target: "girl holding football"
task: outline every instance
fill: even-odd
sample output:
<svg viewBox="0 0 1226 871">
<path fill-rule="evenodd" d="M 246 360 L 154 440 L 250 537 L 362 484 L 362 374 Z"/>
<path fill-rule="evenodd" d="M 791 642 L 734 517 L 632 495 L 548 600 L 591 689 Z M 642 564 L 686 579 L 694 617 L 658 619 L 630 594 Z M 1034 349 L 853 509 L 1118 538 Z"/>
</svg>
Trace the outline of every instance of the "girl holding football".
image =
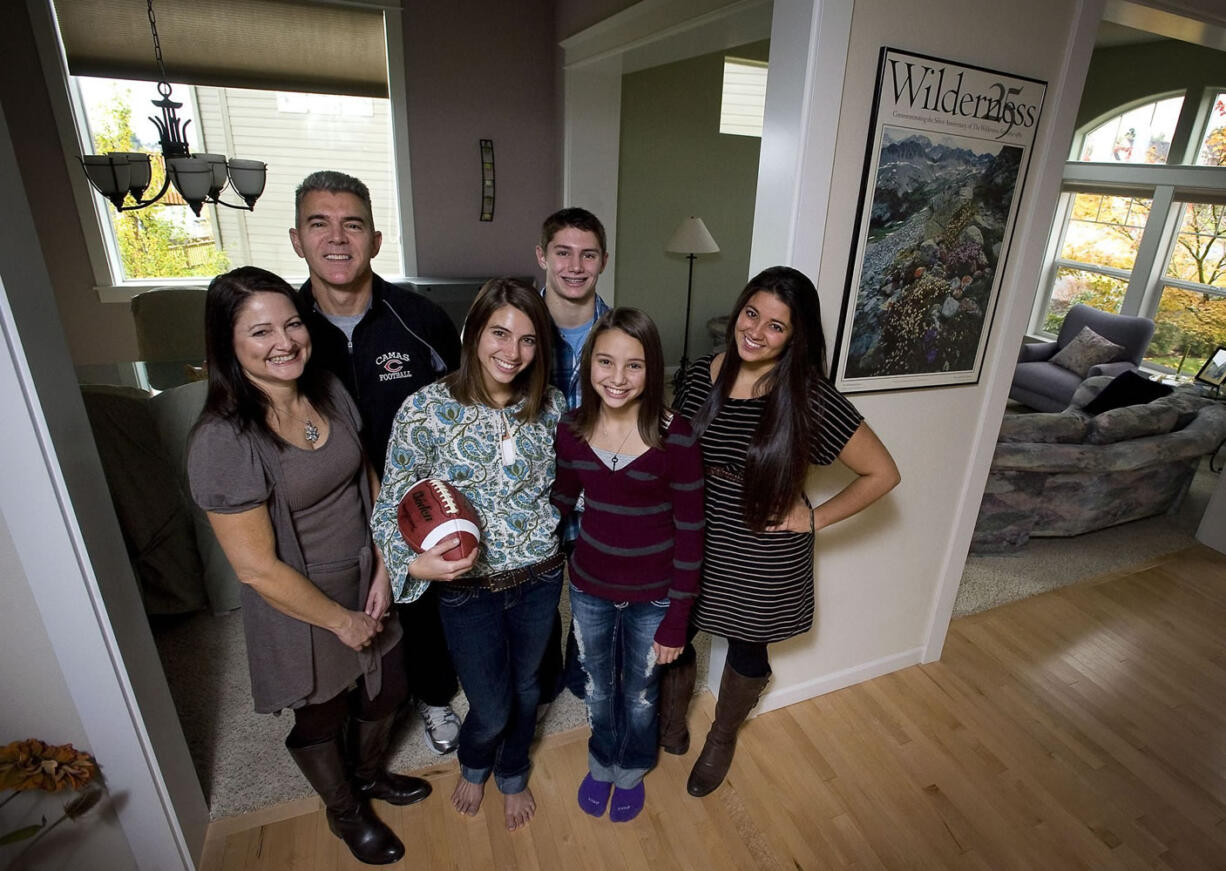
<svg viewBox="0 0 1226 871">
<path fill-rule="evenodd" d="M 538 674 L 559 602 L 563 563 L 556 533 L 558 513 L 548 500 L 555 473 L 554 430 L 566 404 L 560 392 L 549 384 L 551 324 L 540 294 L 527 283 L 507 278 L 486 282 L 469 311 L 464 324 L 460 367 L 453 374 L 412 394 L 403 404 L 394 421 L 381 490 L 372 519 L 375 541 L 386 560 L 397 601 L 413 601 L 431 581 L 438 584 L 440 613 L 448 648 L 469 703 L 457 746 L 461 777 L 452 795 L 452 806 L 468 816 L 478 813 L 490 774 L 503 795 L 506 828 L 525 826 L 536 810 L 529 783 L 531 745 L 540 690 Z M 460 543 L 456 535 L 417 555 L 403 539 L 397 523 L 397 507 L 410 486 L 426 478 L 448 481 L 466 497 L 480 518 L 481 546 L 462 559 L 448 560 L 443 555 Z"/>
<path fill-rule="evenodd" d="M 725 351 L 701 358 L 683 372 L 676 403 L 700 437 L 705 464 L 706 524 L 702 590 L 691 619 L 691 633 L 701 629 L 729 640 L 714 722 L 686 785 L 690 795 L 705 796 L 721 783 L 732 761 L 738 729 L 756 703 L 771 674 L 766 645 L 799 635 L 811 628 L 814 611 L 813 552 L 816 532 L 867 507 L 899 483 L 899 473 L 891 456 L 854 407 L 835 390 L 825 374 L 825 348 L 816 289 L 806 275 L 787 267 L 772 267 L 753 277 L 737 299 L 727 328 Z M 691 646 L 662 678 L 660 743 L 666 751 L 682 755 L 690 745 L 685 716 L 696 678 Z M 844 489 L 813 507 L 802 489 L 810 464 L 831 464 L 836 458 L 858 476 Z"/>
<path fill-rule="evenodd" d="M 578 790 L 578 804 L 587 813 L 623 823 L 637 816 L 645 802 L 644 776 L 656 763 L 659 666 L 673 661 L 684 647 L 690 608 L 697 594 L 702 555 L 703 473 L 701 450 L 688 422 L 664 406 L 664 365 L 659 336 L 653 321 L 637 309 L 617 308 L 599 317 L 584 348 L 580 370 L 583 375 L 581 406 L 564 416 L 557 429 L 558 471 L 552 498 L 565 518 L 583 498 L 579 535 L 569 563 L 570 601 L 579 656 L 587 677 L 585 697 L 592 731 L 588 747 L 589 769 Z"/>
</svg>

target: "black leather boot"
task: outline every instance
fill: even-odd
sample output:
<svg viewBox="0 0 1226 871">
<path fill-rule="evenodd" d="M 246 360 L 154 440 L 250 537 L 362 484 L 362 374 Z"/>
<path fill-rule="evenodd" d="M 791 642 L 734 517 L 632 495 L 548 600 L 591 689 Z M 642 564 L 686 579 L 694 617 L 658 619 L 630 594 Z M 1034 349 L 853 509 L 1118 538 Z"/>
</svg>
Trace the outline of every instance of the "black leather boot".
<svg viewBox="0 0 1226 871">
<path fill-rule="evenodd" d="M 701 753 L 695 763 L 687 782 L 687 791 L 694 797 L 703 797 L 718 787 L 728 772 L 735 750 L 737 732 L 758 700 L 771 675 L 755 678 L 741 675 L 725 663 L 714 720 Z"/>
<path fill-rule="evenodd" d="M 390 715 L 380 720 L 368 722 L 354 717 L 351 722 L 353 752 L 353 769 L 354 787 L 359 797 L 380 799 L 394 805 L 405 806 L 422 800 L 431 794 L 431 785 L 422 778 L 391 773 L 384 766 L 382 761 L 389 741 L 394 722 L 394 716 Z"/>
<path fill-rule="evenodd" d="M 664 666 L 661 674 L 659 696 L 659 746 L 668 753 L 675 755 L 684 755 L 689 750 L 690 738 L 687 722 L 688 709 L 692 699 L 696 678 L 696 660 L 690 656 L 687 661 L 680 661 Z"/>
<path fill-rule="evenodd" d="M 286 746 L 295 762 L 324 802 L 329 826 L 334 835 L 343 840 L 355 858 L 366 864 L 378 865 L 396 863 L 404 854 L 404 846 L 392 830 L 375 815 L 366 801 L 359 798 L 349 781 L 339 740 L 335 737 L 323 742 L 295 747 L 290 737 L 286 739 Z"/>
</svg>

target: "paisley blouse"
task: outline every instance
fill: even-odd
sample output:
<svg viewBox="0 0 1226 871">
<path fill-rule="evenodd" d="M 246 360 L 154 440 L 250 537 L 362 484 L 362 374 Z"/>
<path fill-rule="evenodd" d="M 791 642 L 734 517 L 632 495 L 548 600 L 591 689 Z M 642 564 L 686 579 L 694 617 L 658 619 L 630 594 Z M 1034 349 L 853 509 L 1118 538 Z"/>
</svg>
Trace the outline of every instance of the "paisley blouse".
<svg viewBox="0 0 1226 871">
<path fill-rule="evenodd" d="M 557 526 L 560 513 L 548 500 L 556 469 L 554 439 L 557 424 L 566 407 L 562 393 L 551 386 L 536 421 L 522 422 L 514 418 L 522 403 L 502 409 L 458 403 L 444 384 L 436 381 L 408 397 L 395 417 L 387 454 L 383 481 L 371 520 L 374 539 L 386 563 L 397 602 L 410 602 L 419 597 L 429 583 L 408 576 L 408 568 L 416 555 L 403 540 L 397 524 L 397 508 L 406 491 L 419 480 L 431 478 L 449 481 L 469 499 L 481 519 L 482 540 L 478 558 L 467 577 L 479 577 L 540 562 L 558 551 Z M 505 457 L 502 442 L 508 433 L 515 446 Z"/>
</svg>

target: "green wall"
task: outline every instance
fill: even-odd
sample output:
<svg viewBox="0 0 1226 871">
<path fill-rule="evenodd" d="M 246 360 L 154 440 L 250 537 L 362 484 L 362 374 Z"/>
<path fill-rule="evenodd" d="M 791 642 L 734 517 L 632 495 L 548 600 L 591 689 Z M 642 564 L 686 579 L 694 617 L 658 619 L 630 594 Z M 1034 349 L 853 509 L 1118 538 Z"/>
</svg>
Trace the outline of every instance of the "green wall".
<svg viewBox="0 0 1226 871">
<path fill-rule="evenodd" d="M 1226 88 L 1226 53 L 1176 40 L 1164 40 L 1158 42 L 1098 49 L 1093 53 L 1076 121 L 1077 129 L 1129 102 L 1162 93 L 1179 90 L 1195 92 L 1202 86 Z"/>
<path fill-rule="evenodd" d="M 684 330 L 687 260 L 683 255 L 666 254 L 664 248 L 680 221 L 691 214 L 702 218 L 721 250 L 715 255 L 700 255 L 695 262 L 689 351 L 691 360 L 712 349 L 705 323 L 713 316 L 726 314 L 747 280 L 755 200 L 760 139 L 718 133 L 724 56 L 728 55 L 766 61 L 770 44 L 765 41 L 625 75 L 622 96 L 617 239 L 616 304 L 640 308 L 650 315 L 660 327 L 666 363 L 674 366 L 681 357 Z"/>
</svg>

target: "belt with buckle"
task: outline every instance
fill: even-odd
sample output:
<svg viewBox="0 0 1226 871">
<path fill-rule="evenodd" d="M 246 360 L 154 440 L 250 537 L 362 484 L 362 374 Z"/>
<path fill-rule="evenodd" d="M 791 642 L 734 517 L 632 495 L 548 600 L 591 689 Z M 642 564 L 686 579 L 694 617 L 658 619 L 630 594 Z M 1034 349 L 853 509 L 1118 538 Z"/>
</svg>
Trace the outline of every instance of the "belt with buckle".
<svg viewBox="0 0 1226 871">
<path fill-rule="evenodd" d="M 561 568 L 565 564 L 566 556 L 560 551 L 540 562 L 484 576 L 457 580 L 452 584 L 486 589 L 493 592 L 509 589 L 519 585 L 533 577 Z"/>
</svg>

